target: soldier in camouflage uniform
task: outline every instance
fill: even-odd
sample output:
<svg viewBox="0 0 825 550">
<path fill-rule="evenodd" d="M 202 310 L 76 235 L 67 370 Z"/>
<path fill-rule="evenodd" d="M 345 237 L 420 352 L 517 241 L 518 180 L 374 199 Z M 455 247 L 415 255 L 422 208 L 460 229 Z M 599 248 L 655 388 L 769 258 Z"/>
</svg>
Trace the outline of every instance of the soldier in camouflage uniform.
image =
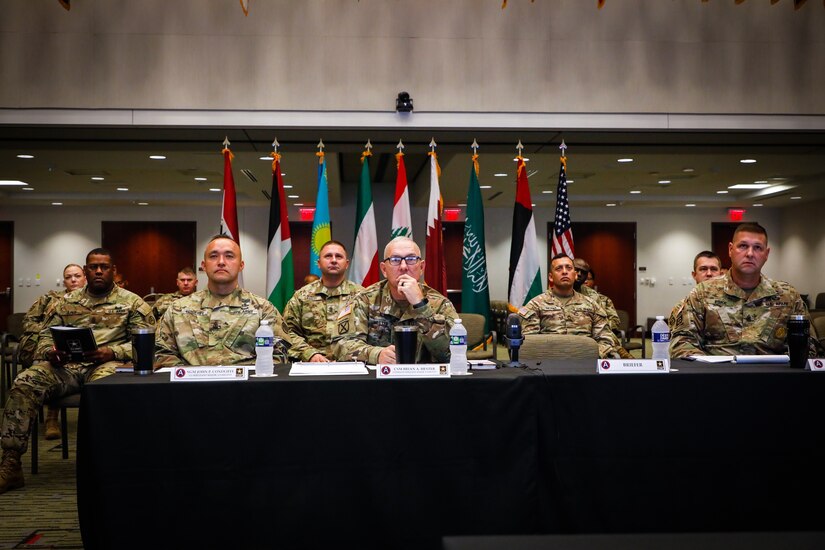
<svg viewBox="0 0 825 550">
<path fill-rule="evenodd" d="M 676 319 L 670 346 L 671 357 L 678 358 L 694 355 L 737 355 L 786 354 L 787 323 L 790 315 L 809 315 L 799 293 L 788 283 L 769 279 L 760 273 L 770 252 L 766 230 L 757 224 L 747 223 L 737 227 L 729 247 L 732 268 L 724 277 L 704 281 L 694 288 L 687 298 L 686 304 Z M 815 356 L 814 339 L 810 339 L 809 356 Z"/>
<path fill-rule="evenodd" d="M 611 330 L 616 331 L 620 330 L 620 320 L 616 309 L 612 301 L 609 297 L 586 285 L 587 277 L 590 272 L 590 264 L 581 258 L 575 258 L 574 262 L 577 278 L 574 284 L 574 290 L 596 302 L 604 309 L 608 319 L 608 323 Z"/>
<path fill-rule="evenodd" d="M 342 243 L 330 240 L 321 247 L 318 264 L 322 274 L 320 279 L 299 289 L 288 302 L 284 311 L 284 321 L 293 338 L 294 345 L 290 350 L 290 356 L 299 361 L 326 362 L 334 359 L 332 348 L 332 340 L 336 333 L 337 318 L 340 312 L 363 287 L 346 279 L 346 273 L 349 263 L 346 249 Z"/>
<path fill-rule="evenodd" d="M 183 268 L 177 273 L 176 284 L 178 288 L 177 292 L 162 295 L 156 300 L 153 306 L 153 311 L 156 319 L 160 320 L 171 303 L 180 298 L 190 295 L 197 290 L 197 276 L 193 269 L 187 266 Z"/>
<path fill-rule="evenodd" d="M 518 311 L 522 321 L 522 332 L 525 336 L 538 333 L 583 335 L 592 338 L 598 343 L 600 358 L 619 358 L 618 343 L 609 327 L 606 313 L 599 304 L 575 291 L 573 287 L 576 276 L 573 260 L 564 254 L 558 254 L 551 259 L 550 274 L 552 285 L 546 292 L 534 298 Z"/>
<path fill-rule="evenodd" d="M 372 364 L 389 364 L 397 362 L 393 336 L 393 325 L 409 325 L 418 327 L 418 342 L 415 362 L 444 362 L 449 360 L 449 332 L 457 315 L 452 303 L 437 291 L 418 281 L 426 264 L 420 256 L 420 249 L 414 241 L 406 237 L 398 237 L 388 242 L 380 268 L 386 279 L 370 286 L 356 296 L 351 304 L 342 309 L 337 320 L 337 336 L 334 341 L 334 350 L 338 360 L 349 360 L 353 358 Z"/>
<path fill-rule="evenodd" d="M 53 290 L 42 296 L 31 306 L 23 320 L 23 332 L 18 348 L 18 361 L 25 369 L 32 365 L 40 333 L 46 320 L 46 312 L 54 301 L 63 298 L 67 293 L 82 287 L 86 284 L 85 274 L 82 267 L 77 264 L 68 264 L 63 271 L 63 278 L 64 292 Z M 45 428 L 45 440 L 55 440 L 61 438 L 61 430 L 59 420 L 59 409 L 48 406 L 44 420 Z"/>
<path fill-rule="evenodd" d="M 697 284 L 701 282 L 721 276 L 721 260 L 714 252 L 706 250 L 697 254 L 694 259 L 692 277 Z M 674 329 L 676 322 L 687 301 L 687 296 L 674 306 L 668 319 L 668 325 L 672 333 Z"/>
<path fill-rule="evenodd" d="M 79 392 L 83 384 L 113 374 L 117 366 L 131 359 L 130 333 L 136 328 L 153 328 L 155 323 L 150 307 L 138 296 L 114 285 L 113 279 L 116 268 L 108 251 L 98 248 L 88 253 L 84 269 L 88 285 L 54 302 L 46 314 L 47 319 L 40 334 L 35 354 L 36 364 L 18 374 L 10 391 L 3 415 L 0 438 L 3 454 L 0 464 L 0 493 L 23 486 L 24 482 L 20 461 L 20 455 L 26 451 L 32 421 L 36 421 L 37 411 L 46 401 Z M 83 362 L 69 362 L 69 354 L 55 349 L 49 327 L 59 325 L 91 327 L 99 349 L 85 353 Z"/>
<path fill-rule="evenodd" d="M 255 361 L 255 334 L 262 320 L 269 320 L 275 336 L 282 339 L 284 347 L 288 347 L 290 340 L 282 319 L 276 308 L 265 299 L 238 287 L 238 277 L 244 266 L 239 245 L 226 235 L 216 235 L 207 245 L 202 266 L 208 278 L 207 288 L 180 299 L 171 304 L 160 321 L 156 332 L 155 367 L 183 365 L 253 365 Z"/>
</svg>

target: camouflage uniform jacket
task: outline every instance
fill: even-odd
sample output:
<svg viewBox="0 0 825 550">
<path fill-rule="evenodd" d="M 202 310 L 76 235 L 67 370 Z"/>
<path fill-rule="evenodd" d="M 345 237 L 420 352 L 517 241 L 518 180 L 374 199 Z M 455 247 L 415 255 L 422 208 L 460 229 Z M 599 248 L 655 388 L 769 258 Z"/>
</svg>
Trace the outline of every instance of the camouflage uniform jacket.
<svg viewBox="0 0 825 550">
<path fill-rule="evenodd" d="M 767 278 L 763 275 L 759 284 L 748 296 L 746 292 L 737 286 L 728 272 L 724 277 L 705 281 L 697 285 L 686 298 L 686 302 L 675 322 L 671 339 L 670 352 L 672 357 L 679 358 L 694 355 L 735 355 L 786 354 L 787 321 L 790 315 L 797 314 L 808 316 L 806 308 L 797 291 L 788 283 Z M 815 356 L 815 350 L 811 341 L 810 357 Z"/>
<path fill-rule="evenodd" d="M 609 328 L 616 331 L 620 330 L 620 320 L 615 306 L 609 297 L 583 284 L 580 292 L 585 296 L 597 302 L 604 310 L 607 316 Z"/>
<path fill-rule="evenodd" d="M 344 278 L 341 284 L 333 288 L 326 288 L 320 279 L 297 290 L 284 309 L 284 321 L 293 338 L 293 346 L 290 350 L 290 356 L 301 361 L 309 361 L 313 355 L 320 354 L 332 360 L 332 340 L 336 333 L 337 318 L 342 308 L 346 306 L 363 287 Z"/>
<path fill-rule="evenodd" d="M 255 361 L 255 333 L 263 319 L 269 320 L 275 336 L 284 340 L 288 346 L 291 342 L 281 316 L 273 305 L 265 299 L 243 289 L 237 288 L 224 298 L 214 295 L 207 289 L 195 292 L 172 303 L 160 321 L 156 333 L 155 364 L 161 366 L 192 365 L 253 365 Z"/>
<path fill-rule="evenodd" d="M 387 280 L 382 280 L 370 286 L 356 296 L 351 303 L 342 309 L 338 317 L 337 336 L 334 341 L 334 351 L 338 360 L 349 360 L 356 355 L 358 360 L 377 365 L 380 352 L 393 343 L 393 325 L 418 325 L 418 345 L 416 355 L 416 362 L 436 361 L 441 362 L 449 360 L 449 332 L 457 315 L 452 303 L 440 293 L 424 284 L 419 283 L 428 304 L 416 309 L 410 304 L 400 305 L 392 298 Z"/>
<path fill-rule="evenodd" d="M 598 344 L 600 358 L 619 358 L 618 341 L 609 326 L 606 313 L 598 303 L 575 291 L 569 299 L 561 299 L 555 295 L 551 289 L 535 297 L 518 311 L 522 319 L 522 331 L 523 335 L 536 334 L 559 334 L 582 335 L 593 338 Z"/>
<path fill-rule="evenodd" d="M 687 297 L 685 297 L 676 304 L 673 308 L 671 312 L 667 322 L 672 334 L 675 328 L 676 324 L 687 301 Z"/>
<path fill-rule="evenodd" d="M 65 293 L 57 290 L 53 290 L 41 296 L 40 296 L 28 310 L 23 320 L 23 332 L 18 347 L 18 360 L 24 368 L 31 366 L 38 341 L 40 332 L 46 319 L 46 312 L 53 301 L 64 297 Z"/>
<path fill-rule="evenodd" d="M 47 320 L 40 334 L 35 356 L 36 360 L 45 360 L 45 353 L 53 347 L 53 340 L 48 327 L 60 325 L 91 328 L 98 347 L 108 347 L 112 350 L 117 361 L 132 361 L 131 330 L 138 328 L 155 328 L 155 320 L 150 307 L 137 295 L 114 284 L 112 289 L 107 295 L 98 297 L 87 294 L 85 286 L 69 293 L 61 300 L 53 300 L 46 314 Z"/>
<path fill-rule="evenodd" d="M 183 297 L 179 290 L 173 293 L 164 294 L 157 298 L 153 306 L 153 311 L 156 318 L 159 321 L 172 302 L 176 301 L 178 299 Z"/>
</svg>

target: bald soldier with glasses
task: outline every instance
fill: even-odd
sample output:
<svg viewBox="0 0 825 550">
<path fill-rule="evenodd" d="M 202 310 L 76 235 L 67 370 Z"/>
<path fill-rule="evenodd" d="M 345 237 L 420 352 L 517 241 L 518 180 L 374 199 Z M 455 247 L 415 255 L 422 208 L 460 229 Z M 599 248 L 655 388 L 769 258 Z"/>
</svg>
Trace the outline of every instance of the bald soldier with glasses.
<svg viewBox="0 0 825 550">
<path fill-rule="evenodd" d="M 419 280 L 424 270 L 425 261 L 421 258 L 420 248 L 411 238 L 398 237 L 387 243 L 380 269 L 385 278 L 360 292 L 350 304 L 340 311 L 337 321 L 337 336 L 334 343 L 335 354 L 338 360 L 349 360 L 353 358 L 372 364 L 396 363 L 396 354 L 393 342 L 393 327 L 397 325 L 417 326 L 419 335 L 416 362 L 443 362 L 449 360 L 449 332 L 457 315 L 452 303 L 445 297 Z"/>
</svg>

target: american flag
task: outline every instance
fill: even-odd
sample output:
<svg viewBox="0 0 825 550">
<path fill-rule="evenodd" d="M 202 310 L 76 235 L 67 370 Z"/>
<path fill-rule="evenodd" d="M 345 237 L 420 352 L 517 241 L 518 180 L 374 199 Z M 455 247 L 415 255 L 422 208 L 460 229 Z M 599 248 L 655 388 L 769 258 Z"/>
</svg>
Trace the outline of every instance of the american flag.
<svg viewBox="0 0 825 550">
<path fill-rule="evenodd" d="M 551 251 L 551 258 L 557 254 L 563 253 L 574 259 L 574 252 L 573 239 L 569 209 L 567 184 L 566 175 L 566 157 L 562 156 L 560 159 L 561 162 L 557 192 L 557 197 Z"/>
</svg>

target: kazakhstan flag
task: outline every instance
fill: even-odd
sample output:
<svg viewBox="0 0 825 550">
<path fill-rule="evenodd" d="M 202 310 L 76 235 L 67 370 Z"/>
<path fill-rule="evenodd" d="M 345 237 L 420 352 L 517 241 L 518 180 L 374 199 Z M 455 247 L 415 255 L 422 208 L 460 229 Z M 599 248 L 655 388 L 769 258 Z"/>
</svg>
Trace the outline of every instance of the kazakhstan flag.
<svg viewBox="0 0 825 550">
<path fill-rule="evenodd" d="M 319 156 L 318 177 L 318 186 L 316 204 L 311 236 L 310 265 L 310 272 L 320 277 L 321 273 L 318 262 L 322 245 L 331 239 L 330 216 L 329 212 L 327 170 L 325 156 L 323 152 L 315 153 Z"/>
</svg>

